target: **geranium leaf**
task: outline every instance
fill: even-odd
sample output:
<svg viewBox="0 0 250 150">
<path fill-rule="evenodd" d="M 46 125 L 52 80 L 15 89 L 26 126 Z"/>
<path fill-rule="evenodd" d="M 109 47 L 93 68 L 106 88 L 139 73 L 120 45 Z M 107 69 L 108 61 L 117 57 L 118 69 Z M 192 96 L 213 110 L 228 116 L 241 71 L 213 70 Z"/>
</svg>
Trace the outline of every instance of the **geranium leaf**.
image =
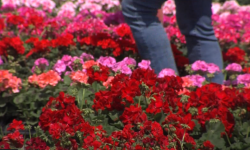
<svg viewBox="0 0 250 150">
<path fill-rule="evenodd" d="M 66 85 L 70 85 L 72 82 L 72 81 L 69 76 L 64 76 L 64 79 L 63 80 Z"/>
</svg>

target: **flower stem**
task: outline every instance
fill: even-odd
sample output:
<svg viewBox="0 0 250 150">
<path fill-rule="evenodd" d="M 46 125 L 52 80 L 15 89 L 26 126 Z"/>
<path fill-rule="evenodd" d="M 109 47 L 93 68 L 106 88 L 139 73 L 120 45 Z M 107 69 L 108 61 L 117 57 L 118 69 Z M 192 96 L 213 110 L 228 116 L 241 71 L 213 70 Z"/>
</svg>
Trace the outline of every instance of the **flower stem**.
<svg viewBox="0 0 250 150">
<path fill-rule="evenodd" d="M 183 145 L 185 137 L 186 129 L 185 127 L 184 132 L 181 143 L 181 149 L 183 150 L 184 149 Z"/>
<path fill-rule="evenodd" d="M 139 98 L 138 106 L 140 106 L 140 102 L 142 97 L 142 94 Z"/>
<path fill-rule="evenodd" d="M 247 133 L 246 138 L 248 138 L 250 127 L 247 128 Z"/>
<path fill-rule="evenodd" d="M 29 136 L 31 140 L 31 126 L 29 129 Z"/>
<path fill-rule="evenodd" d="M 231 143 L 227 133 L 225 131 L 227 139 L 227 140 L 230 146 L 231 146 Z"/>
</svg>

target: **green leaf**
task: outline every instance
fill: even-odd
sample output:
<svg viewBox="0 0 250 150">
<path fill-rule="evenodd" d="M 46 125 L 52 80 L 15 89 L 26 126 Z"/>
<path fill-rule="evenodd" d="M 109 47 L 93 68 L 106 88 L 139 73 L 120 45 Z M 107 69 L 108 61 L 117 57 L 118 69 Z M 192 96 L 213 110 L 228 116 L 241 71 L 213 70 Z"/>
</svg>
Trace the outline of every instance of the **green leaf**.
<svg viewBox="0 0 250 150">
<path fill-rule="evenodd" d="M 109 117 L 114 121 L 118 121 L 119 120 L 119 116 L 123 113 L 120 111 L 121 112 L 114 111 L 109 113 Z"/>
<path fill-rule="evenodd" d="M 119 129 L 123 129 L 124 128 L 124 124 L 120 121 L 113 123 L 110 125 L 114 126 Z"/>
<path fill-rule="evenodd" d="M 242 126 L 241 130 L 240 130 L 243 135 L 247 135 L 248 133 L 249 132 L 250 132 L 248 128 L 250 127 L 250 120 L 248 121 L 243 123 Z"/>
<path fill-rule="evenodd" d="M 92 88 L 93 88 L 95 92 L 97 92 L 101 90 L 105 90 L 106 89 L 103 85 L 98 82 L 97 83 L 96 81 L 92 83 Z"/>
<path fill-rule="evenodd" d="M 161 124 L 165 119 L 166 118 L 166 114 L 165 116 L 163 112 L 160 113 L 158 113 L 154 116 L 154 120 Z"/>
<path fill-rule="evenodd" d="M 18 96 L 14 98 L 13 102 L 16 104 L 19 104 L 23 102 L 25 97 L 21 95 L 18 95 Z"/>
<path fill-rule="evenodd" d="M 0 112 L 0 117 L 6 116 L 5 115 L 7 112 L 8 109 L 9 108 L 5 107 L 3 112 Z M 3 110 L 2 108 L 1 110 Z"/>
<path fill-rule="evenodd" d="M 72 81 L 69 76 L 64 76 L 64 79 L 63 80 L 66 85 L 70 85 L 72 82 Z"/>
<path fill-rule="evenodd" d="M 207 132 L 203 134 L 202 135 L 201 140 L 205 141 L 208 140 L 217 148 L 221 149 L 225 147 L 225 142 L 223 138 L 221 138 L 221 133 L 225 131 L 225 127 L 224 126 L 220 121 L 218 122 L 209 123 L 209 121 L 207 121 L 206 126 Z"/>
</svg>

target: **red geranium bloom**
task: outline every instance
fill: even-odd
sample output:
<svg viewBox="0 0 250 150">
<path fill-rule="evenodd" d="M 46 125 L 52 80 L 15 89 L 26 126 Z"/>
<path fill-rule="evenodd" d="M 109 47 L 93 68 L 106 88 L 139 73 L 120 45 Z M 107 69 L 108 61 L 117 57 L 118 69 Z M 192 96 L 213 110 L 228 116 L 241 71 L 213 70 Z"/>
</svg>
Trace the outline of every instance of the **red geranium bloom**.
<svg viewBox="0 0 250 150">
<path fill-rule="evenodd" d="M 46 145 L 46 142 L 45 142 L 41 139 L 39 137 L 36 137 L 32 138 L 28 141 L 26 143 L 27 147 L 26 145 L 25 149 L 30 150 L 35 150 L 33 149 L 38 150 L 47 150 L 51 149 Z"/>
<path fill-rule="evenodd" d="M 212 148 L 213 150 L 214 146 L 211 142 L 207 140 L 208 141 L 203 142 L 204 147 L 208 148 Z"/>
<path fill-rule="evenodd" d="M 229 61 L 231 63 L 240 63 L 244 61 L 245 60 L 244 58 L 246 54 L 244 50 L 243 50 L 238 47 L 236 47 L 232 48 L 228 49 L 228 50 L 224 55 L 224 59 L 225 61 Z"/>
<path fill-rule="evenodd" d="M 17 129 L 14 133 L 10 133 L 6 136 L 3 137 L 3 141 L 7 141 L 14 145 L 16 148 L 21 148 L 23 146 L 24 142 L 23 134 L 22 136 L 18 130 Z"/>
<path fill-rule="evenodd" d="M 18 121 L 15 119 L 14 119 L 7 129 L 8 131 L 13 130 L 21 130 L 19 129 L 24 130 L 24 126 L 22 122 L 23 121 Z"/>
<path fill-rule="evenodd" d="M 7 23 L 10 24 L 15 25 L 19 25 L 23 23 L 24 23 L 24 19 L 20 16 L 16 15 L 12 15 L 7 18 Z"/>
<path fill-rule="evenodd" d="M 4 29 L 5 28 L 5 24 L 3 19 L 0 18 L 0 31 Z"/>
<path fill-rule="evenodd" d="M 119 117 L 121 121 L 125 124 L 135 124 L 135 125 L 139 123 L 145 123 L 143 122 L 147 121 L 147 116 L 143 111 L 142 113 L 142 108 L 137 105 L 131 105 L 130 107 L 126 107 L 122 115 Z"/>
</svg>

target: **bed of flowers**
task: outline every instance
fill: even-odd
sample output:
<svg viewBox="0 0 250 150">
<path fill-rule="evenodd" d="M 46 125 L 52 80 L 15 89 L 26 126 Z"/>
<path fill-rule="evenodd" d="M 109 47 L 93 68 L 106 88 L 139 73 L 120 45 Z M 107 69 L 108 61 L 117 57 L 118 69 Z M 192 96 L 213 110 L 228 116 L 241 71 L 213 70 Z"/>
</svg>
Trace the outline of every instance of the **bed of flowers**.
<svg viewBox="0 0 250 150">
<path fill-rule="evenodd" d="M 185 39 L 178 29 L 175 17 L 175 6 L 172 0 L 168 0 L 164 6 L 164 26 L 172 44 L 172 48 L 179 71 L 179 77 L 173 70 L 166 68 L 156 75 L 150 66 L 150 62 L 139 57 L 133 36 L 128 26 L 123 20 L 118 0 L 53 1 L 49 0 L 1 0 L 0 21 L 0 145 L 0 149 L 6 149 L 21 148 L 31 150 L 35 149 L 42 150 L 48 149 L 67 150 L 90 149 L 122 149 L 141 150 L 145 149 L 186 150 L 192 149 L 201 150 L 245 150 L 250 148 L 250 62 L 249 58 L 250 26 L 250 6 L 240 6 L 234 1 L 229 1 L 223 4 L 213 3 L 213 23 L 216 35 L 221 46 L 225 63 L 225 69 L 221 70 L 215 65 L 201 61 L 197 61 L 189 65 L 189 61 L 186 57 Z M 221 85 L 209 82 L 218 72 L 223 72 L 225 76 L 225 83 Z"/>
</svg>

